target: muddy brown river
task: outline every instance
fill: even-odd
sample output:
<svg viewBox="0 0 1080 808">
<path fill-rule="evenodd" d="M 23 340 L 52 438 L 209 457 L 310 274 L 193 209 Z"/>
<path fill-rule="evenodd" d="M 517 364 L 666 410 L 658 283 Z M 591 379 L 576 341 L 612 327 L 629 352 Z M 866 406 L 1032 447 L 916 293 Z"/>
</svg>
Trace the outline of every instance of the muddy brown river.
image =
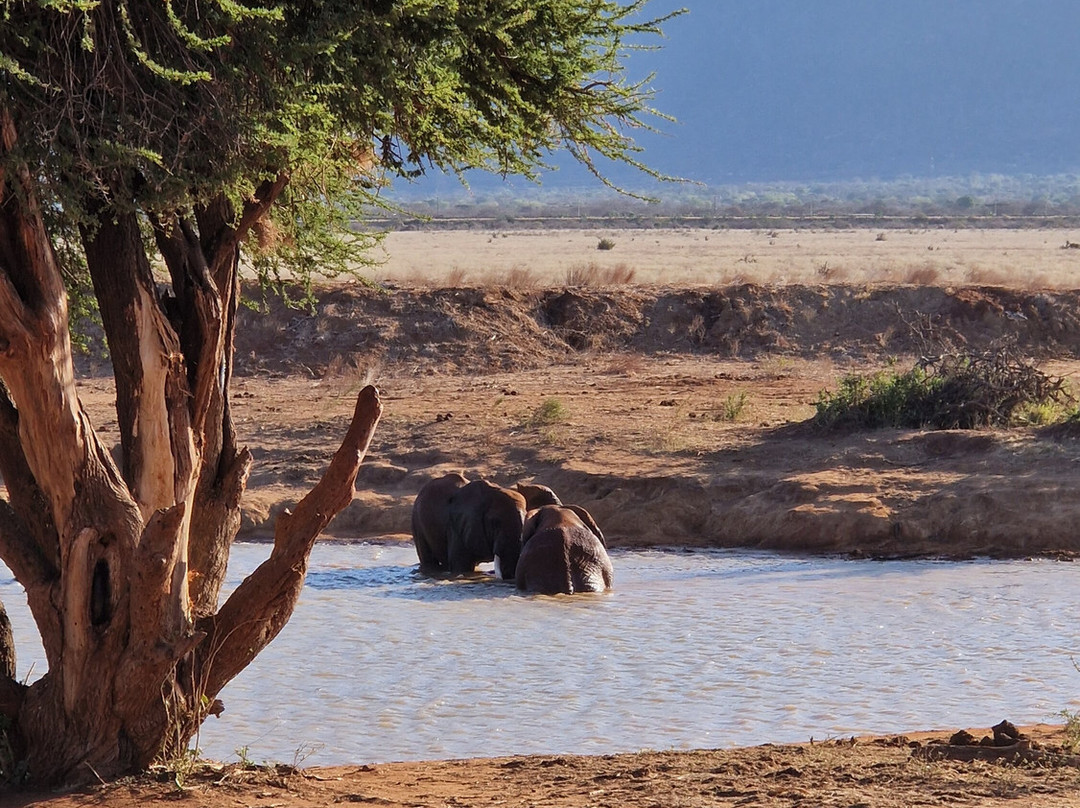
<svg viewBox="0 0 1080 808">
<path fill-rule="evenodd" d="M 1080 646 L 1077 566 L 1057 561 L 875 562 L 738 552 L 614 551 L 616 590 L 608 594 L 567 597 L 524 596 L 489 576 L 451 581 L 420 578 L 412 545 L 364 543 L 317 545 L 298 610 L 277 640 L 222 693 L 226 713 L 205 723 L 197 744 L 206 757 L 235 761 L 239 750 L 251 760 L 329 764 L 539 753 L 590 753 L 734 746 L 916 730 L 1062 720 L 1061 711 L 1080 709 L 1080 675 L 1072 661 Z M 33 680 L 42 673 L 43 658 L 19 585 L 3 570 L 0 592 L 15 624 L 20 676 Z M 229 568 L 233 587 L 268 553 L 268 545 L 237 544 Z"/>
</svg>

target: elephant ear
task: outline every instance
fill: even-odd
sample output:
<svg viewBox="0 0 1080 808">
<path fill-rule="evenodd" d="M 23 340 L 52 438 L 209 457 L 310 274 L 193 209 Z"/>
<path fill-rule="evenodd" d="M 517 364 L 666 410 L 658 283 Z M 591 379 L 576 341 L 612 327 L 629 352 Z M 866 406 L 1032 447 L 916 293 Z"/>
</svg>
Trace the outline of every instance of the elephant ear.
<svg viewBox="0 0 1080 808">
<path fill-rule="evenodd" d="M 540 529 L 540 525 L 543 514 L 543 510 L 540 508 L 529 510 L 523 526 L 521 541 L 523 547 L 530 538 Z"/>
<path fill-rule="evenodd" d="M 599 527 L 589 512 L 583 507 L 576 505 L 570 505 L 566 506 L 577 515 L 585 525 L 598 539 L 605 548 L 607 548 L 606 540 Z"/>
</svg>

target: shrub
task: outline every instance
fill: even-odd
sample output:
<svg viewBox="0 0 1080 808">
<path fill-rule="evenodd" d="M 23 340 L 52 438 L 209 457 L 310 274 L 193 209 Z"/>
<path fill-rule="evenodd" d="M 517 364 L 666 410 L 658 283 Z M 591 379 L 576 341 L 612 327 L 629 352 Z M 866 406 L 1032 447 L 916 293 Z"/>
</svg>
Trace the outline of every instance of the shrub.
<svg viewBox="0 0 1080 808">
<path fill-rule="evenodd" d="M 1065 720 L 1065 741 L 1063 745 L 1067 752 L 1076 753 L 1080 748 L 1080 713 L 1063 710 L 1058 714 Z"/>
<path fill-rule="evenodd" d="M 918 368 L 905 372 L 881 371 L 868 375 L 849 374 L 843 377 L 836 392 L 822 391 L 817 399 L 815 421 L 825 427 L 878 428 L 918 428 L 926 425 L 932 414 L 928 410 L 929 400 L 940 383 Z"/>
<path fill-rule="evenodd" d="M 565 421 L 568 416 L 567 407 L 557 398 L 552 397 L 544 400 L 528 415 L 524 422 L 526 426 L 534 427 L 547 426 Z"/>
<path fill-rule="evenodd" d="M 1002 345 L 983 353 L 953 353 L 921 358 L 914 368 L 905 372 L 883 371 L 868 375 L 849 375 L 842 378 L 836 393 L 822 391 L 816 403 L 815 423 L 827 427 L 870 428 L 930 428 L 943 429 L 1001 427 L 1024 423 L 1044 422 L 1053 412 L 1057 421 L 1064 417 L 1066 404 L 1072 401 L 1063 378 L 1045 375 L 1031 362 L 1018 356 L 1010 345 Z"/>
<path fill-rule="evenodd" d="M 741 391 L 735 394 L 730 394 L 721 402 L 719 408 L 713 412 L 713 420 L 723 422 L 733 422 L 737 420 L 744 410 L 748 397 L 746 391 Z"/>
<path fill-rule="evenodd" d="M 597 245 L 597 249 L 603 251 L 612 250 L 615 246 L 615 241 L 609 238 L 604 237 L 600 239 Z"/>
<path fill-rule="evenodd" d="M 605 267 L 601 266 L 594 262 L 590 262 L 586 265 L 580 264 L 573 265 L 566 270 L 565 280 L 568 286 L 607 286 L 632 283 L 636 271 L 624 263 Z"/>
</svg>

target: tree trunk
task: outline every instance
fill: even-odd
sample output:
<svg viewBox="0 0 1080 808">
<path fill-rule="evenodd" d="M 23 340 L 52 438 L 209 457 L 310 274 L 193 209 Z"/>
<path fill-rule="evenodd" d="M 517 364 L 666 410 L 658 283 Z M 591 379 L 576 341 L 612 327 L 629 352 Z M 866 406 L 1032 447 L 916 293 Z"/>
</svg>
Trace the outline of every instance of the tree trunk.
<svg viewBox="0 0 1080 808">
<path fill-rule="evenodd" d="M 268 210 L 287 182 L 285 175 L 261 186 L 236 217 L 223 201 L 194 211 L 197 226 L 182 215 L 152 224 L 170 273 L 173 295 L 161 298 L 143 247 L 137 214 L 102 199 L 89 201 L 96 220 L 82 235 L 114 367 L 122 450 L 119 468 L 95 433 L 76 392 L 64 286 L 27 169 L 0 176 L 0 468 L 8 496 L 0 501 L 0 556 L 23 586 L 45 650 L 49 670 L 29 687 L 14 681 L 13 645 L 0 624 L 0 712 L 11 722 L 7 737 L 34 782 L 69 783 L 116 776 L 145 767 L 156 758 L 182 753 L 205 717 L 218 708 L 218 692 L 276 636 L 296 605 L 312 544 L 329 519 L 351 500 L 355 477 L 382 411 L 377 390 L 364 388 L 340 449 L 320 483 L 295 509 L 279 518 L 271 556 L 219 608 L 217 603 L 251 461 L 249 452 L 237 447 L 228 404 L 238 280 L 239 243 L 247 229 Z M 15 123 L 0 108 L 0 156 L 15 148 Z"/>
</svg>

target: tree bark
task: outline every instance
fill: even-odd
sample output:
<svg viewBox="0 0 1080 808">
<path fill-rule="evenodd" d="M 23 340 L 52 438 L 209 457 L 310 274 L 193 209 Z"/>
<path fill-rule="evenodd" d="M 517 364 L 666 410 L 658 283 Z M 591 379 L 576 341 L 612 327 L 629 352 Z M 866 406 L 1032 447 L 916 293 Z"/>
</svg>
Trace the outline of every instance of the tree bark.
<svg viewBox="0 0 1080 808">
<path fill-rule="evenodd" d="M 0 500 L 0 556 L 23 585 L 45 649 L 49 670 L 28 688 L 13 680 L 13 647 L 0 626 L 0 712 L 11 721 L 10 733 L 35 782 L 70 783 L 117 776 L 145 767 L 157 757 L 182 752 L 206 716 L 218 708 L 217 695 L 278 633 L 295 608 L 314 541 L 330 519 L 351 500 L 355 477 L 382 411 L 378 393 L 371 386 L 362 391 L 343 443 L 317 488 L 280 519 L 271 556 L 217 609 L 217 603 L 252 456 L 237 445 L 228 403 L 237 300 L 239 243 L 247 229 L 265 213 L 289 180 L 285 175 L 262 185 L 235 218 L 224 201 L 198 209 L 194 224 L 179 213 L 168 222 L 154 221 L 155 237 L 170 270 L 174 298 L 161 298 L 143 248 L 137 214 L 100 198 L 88 206 L 96 221 L 83 231 L 84 247 L 114 365 L 122 458 L 119 467 L 97 436 L 77 396 L 63 281 L 36 198 L 32 173 L 24 168 L 0 176 L 0 469 L 8 497 Z M 0 106 L 0 158 L 14 153 L 15 124 Z"/>
</svg>

